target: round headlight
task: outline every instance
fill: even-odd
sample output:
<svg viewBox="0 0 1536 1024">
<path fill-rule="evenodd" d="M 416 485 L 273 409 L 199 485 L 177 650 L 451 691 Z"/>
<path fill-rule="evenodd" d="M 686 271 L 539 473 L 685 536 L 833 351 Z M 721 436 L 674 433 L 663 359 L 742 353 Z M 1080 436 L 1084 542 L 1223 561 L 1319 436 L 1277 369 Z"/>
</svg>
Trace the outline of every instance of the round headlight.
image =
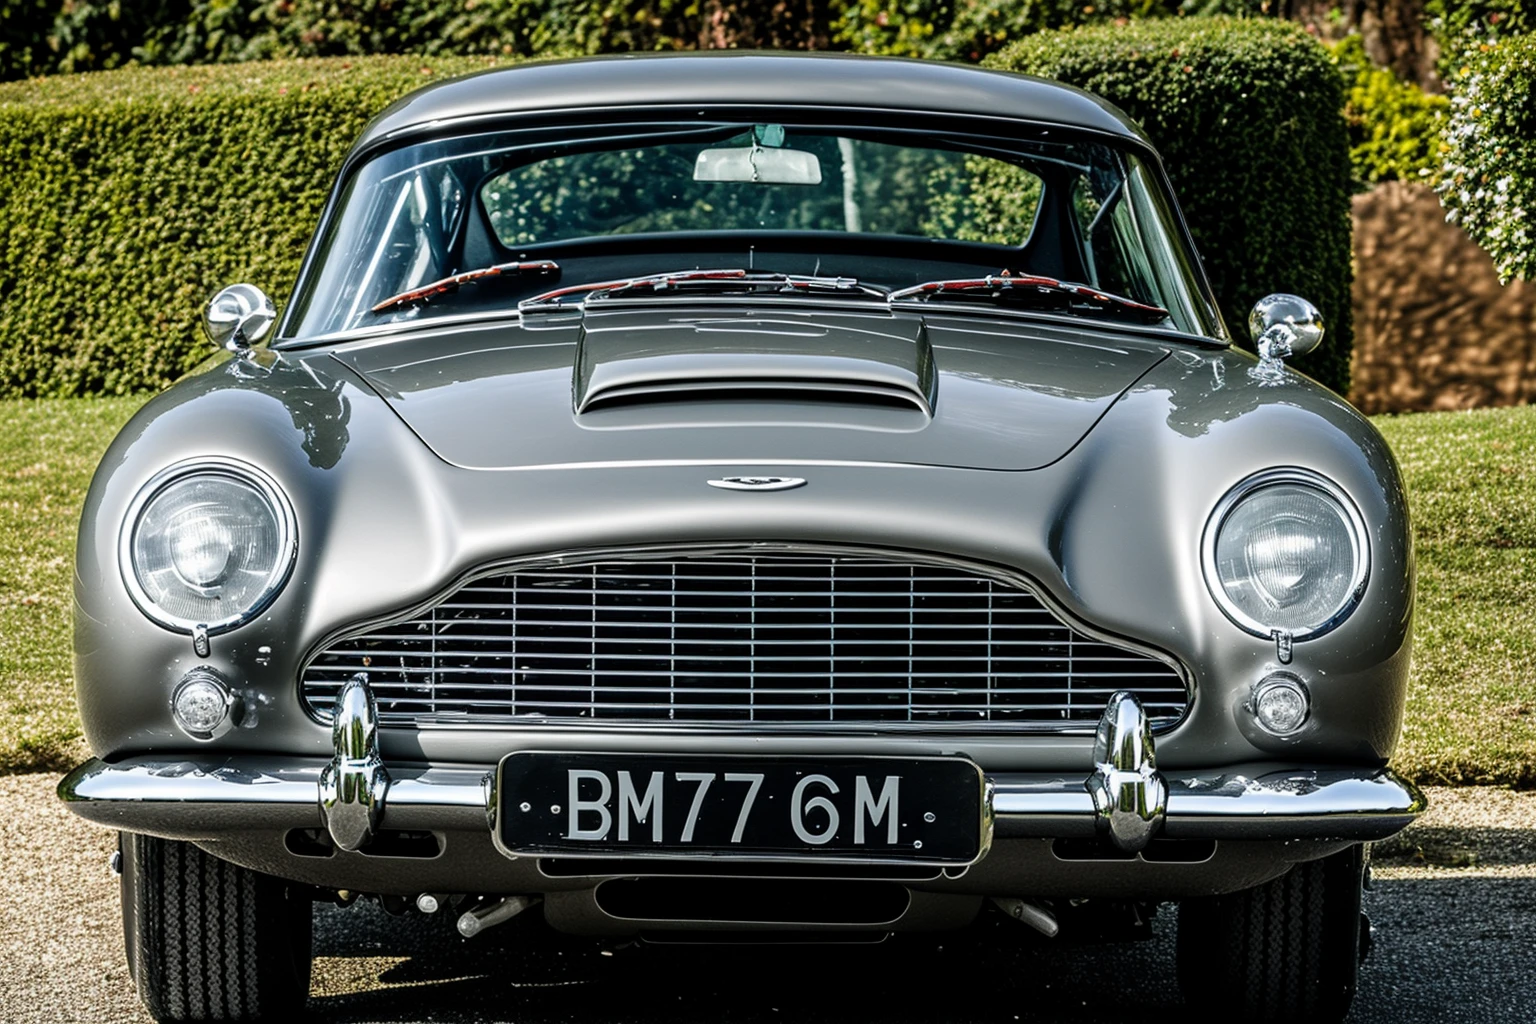
<svg viewBox="0 0 1536 1024">
<path fill-rule="evenodd" d="M 265 607 L 285 583 L 296 551 L 294 519 L 285 497 L 271 480 L 251 466 L 222 460 L 201 460 L 163 472 L 146 485 L 130 507 L 120 550 L 124 579 L 137 604 L 150 618 L 170 628 L 188 632 L 200 625 L 214 632 L 241 624 Z"/>
<path fill-rule="evenodd" d="M 1321 476 L 1303 470 L 1276 470 L 1260 474 L 1239 484 L 1220 502 L 1207 527 L 1203 555 L 1208 584 L 1219 605 L 1234 622 L 1258 636 L 1271 636 L 1277 629 L 1298 640 L 1316 636 L 1336 626 L 1352 610 L 1364 588 L 1369 552 L 1363 522 L 1345 493 Z"/>
</svg>

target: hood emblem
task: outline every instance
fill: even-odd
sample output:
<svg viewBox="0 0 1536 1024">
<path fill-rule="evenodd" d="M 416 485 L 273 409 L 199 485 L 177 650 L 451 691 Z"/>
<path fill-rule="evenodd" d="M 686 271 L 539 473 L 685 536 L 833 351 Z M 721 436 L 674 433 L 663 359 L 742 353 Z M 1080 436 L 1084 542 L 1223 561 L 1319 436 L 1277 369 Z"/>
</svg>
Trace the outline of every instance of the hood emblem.
<svg viewBox="0 0 1536 1024">
<path fill-rule="evenodd" d="M 802 478 L 793 478 L 762 476 L 733 476 L 708 480 L 708 484 L 713 487 L 734 490 L 773 491 L 786 490 L 802 486 L 808 482 Z"/>
</svg>

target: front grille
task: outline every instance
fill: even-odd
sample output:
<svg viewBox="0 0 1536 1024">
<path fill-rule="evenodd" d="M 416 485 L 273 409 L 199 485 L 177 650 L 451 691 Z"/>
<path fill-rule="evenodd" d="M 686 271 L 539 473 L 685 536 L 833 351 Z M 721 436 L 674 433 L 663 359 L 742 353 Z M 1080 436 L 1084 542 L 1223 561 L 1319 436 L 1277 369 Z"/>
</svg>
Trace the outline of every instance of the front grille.
<svg viewBox="0 0 1536 1024">
<path fill-rule="evenodd" d="M 526 568 L 476 579 L 419 617 L 338 640 L 303 671 L 303 695 L 313 712 L 325 719 L 343 682 L 365 671 L 385 724 L 581 722 L 989 725 L 1081 731 L 1096 724 L 1111 693 L 1127 689 L 1140 696 L 1155 727 L 1179 720 L 1187 705 L 1186 687 L 1175 670 L 1160 660 L 1089 638 L 1063 624 L 1029 591 L 993 577 L 953 566 L 840 555 L 715 553 Z"/>
</svg>

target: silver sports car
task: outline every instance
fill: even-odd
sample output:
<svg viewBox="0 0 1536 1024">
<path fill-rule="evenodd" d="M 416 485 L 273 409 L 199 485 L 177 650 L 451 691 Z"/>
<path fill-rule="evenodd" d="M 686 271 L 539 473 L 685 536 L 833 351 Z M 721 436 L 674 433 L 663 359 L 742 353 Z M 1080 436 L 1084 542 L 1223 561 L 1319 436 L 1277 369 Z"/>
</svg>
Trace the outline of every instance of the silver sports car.
<svg viewBox="0 0 1536 1024">
<path fill-rule="evenodd" d="M 1401 726 L 1413 602 L 1412 552 L 1402 482 L 1383 438 L 1343 400 L 1283 365 L 1322 340 L 1322 319 L 1303 298 L 1272 295 L 1253 308 L 1257 359 L 1231 344 L 1154 148 L 1135 125 L 1096 97 L 1051 82 L 960 66 L 837 56 L 724 53 L 531 64 L 449 81 L 407 96 L 373 121 L 345 161 L 282 319 L 258 288 L 236 284 L 210 302 L 206 325 L 227 358 L 147 403 L 109 449 L 90 489 L 79 536 L 75 636 L 79 706 L 94 755 L 59 787 L 74 812 L 118 831 L 128 957 L 141 997 L 159 1021 L 283 1017 L 306 997 L 313 901 L 377 900 L 393 911 L 452 914 L 465 938 L 526 912 L 561 931 L 601 937 L 716 931 L 743 940 L 957 928 L 999 913 L 1049 937 L 1087 913 L 1130 929 L 1164 903 L 1177 903 L 1179 972 L 1187 1000 L 1237 1020 L 1339 1020 L 1348 1007 L 1362 950 L 1363 849 L 1412 822 L 1424 799 L 1386 766 Z"/>
</svg>

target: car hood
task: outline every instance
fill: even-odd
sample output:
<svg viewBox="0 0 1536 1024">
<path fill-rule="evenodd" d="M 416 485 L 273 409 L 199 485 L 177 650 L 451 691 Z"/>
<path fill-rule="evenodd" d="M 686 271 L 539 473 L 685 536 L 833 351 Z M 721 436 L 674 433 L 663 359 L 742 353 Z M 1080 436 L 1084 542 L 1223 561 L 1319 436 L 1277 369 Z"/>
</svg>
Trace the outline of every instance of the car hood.
<svg viewBox="0 0 1536 1024">
<path fill-rule="evenodd" d="M 1086 435 L 1122 393 L 1168 354 L 1166 346 L 1103 329 L 975 317 L 796 308 L 662 308 L 648 307 L 528 316 L 522 321 L 442 327 L 337 350 L 332 356 L 366 380 L 441 459 L 461 467 L 486 470 L 574 464 L 696 461 L 709 463 L 870 462 L 1012 470 L 1036 469 L 1057 460 Z"/>
</svg>

